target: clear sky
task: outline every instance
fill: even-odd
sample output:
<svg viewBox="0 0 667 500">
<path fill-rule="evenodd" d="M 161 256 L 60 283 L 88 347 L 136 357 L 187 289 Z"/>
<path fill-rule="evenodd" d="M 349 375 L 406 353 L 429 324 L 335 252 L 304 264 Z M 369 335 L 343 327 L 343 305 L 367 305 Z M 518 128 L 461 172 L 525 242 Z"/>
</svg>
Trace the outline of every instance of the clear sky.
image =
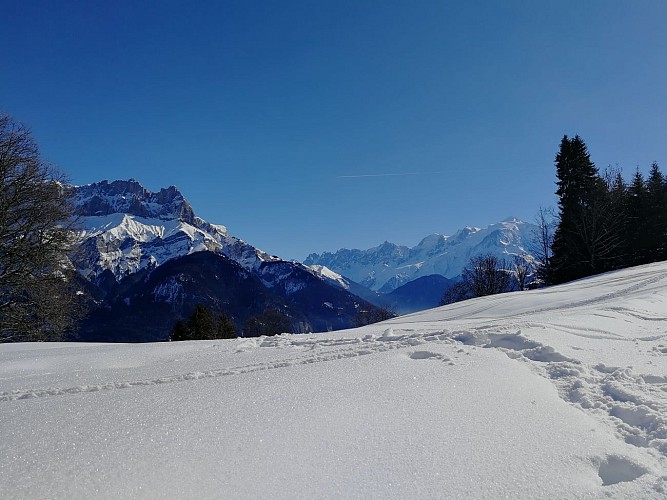
<svg viewBox="0 0 667 500">
<path fill-rule="evenodd" d="M 228 1 L 2 1 L 0 21 L 0 109 L 31 126 L 44 156 L 64 170 L 75 184 L 134 177 L 151 190 L 177 184 L 200 217 L 229 227 L 230 233 L 280 257 L 301 260 L 310 252 L 374 246 L 386 240 L 412 246 L 431 232 L 450 234 L 464 225 L 484 226 L 512 215 L 531 221 L 540 205 L 554 205 L 554 159 L 562 135 L 582 135 L 597 166 L 619 165 L 628 178 L 637 166 L 644 172 L 654 160 L 667 172 L 667 0 L 470 1 L 384 0 Z"/>
</svg>

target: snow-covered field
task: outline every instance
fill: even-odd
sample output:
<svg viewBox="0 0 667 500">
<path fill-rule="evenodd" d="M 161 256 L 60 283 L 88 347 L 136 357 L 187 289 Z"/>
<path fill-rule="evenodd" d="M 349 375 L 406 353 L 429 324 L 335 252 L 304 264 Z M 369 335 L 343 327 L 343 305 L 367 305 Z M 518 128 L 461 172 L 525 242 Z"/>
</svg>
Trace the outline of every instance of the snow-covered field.
<svg viewBox="0 0 667 500">
<path fill-rule="evenodd" d="M 0 345 L 0 497 L 5 498 L 563 498 L 667 498 L 667 262 L 612 273 L 550 289 L 488 297 L 406 316 L 360 329 L 313 335 L 287 335 L 271 338 L 142 345 L 24 344 Z"/>
</svg>

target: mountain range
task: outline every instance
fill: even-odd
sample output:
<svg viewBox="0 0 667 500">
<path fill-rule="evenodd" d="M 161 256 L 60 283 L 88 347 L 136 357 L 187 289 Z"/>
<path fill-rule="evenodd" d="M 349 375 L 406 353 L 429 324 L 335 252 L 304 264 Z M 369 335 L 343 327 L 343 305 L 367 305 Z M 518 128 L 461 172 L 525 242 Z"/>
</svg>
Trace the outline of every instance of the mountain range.
<svg viewBox="0 0 667 500">
<path fill-rule="evenodd" d="M 533 259 L 527 249 L 536 227 L 512 217 L 483 229 L 467 227 L 450 236 L 432 234 L 411 248 L 387 242 L 367 250 L 342 249 L 334 253 L 310 254 L 304 263 L 283 260 L 229 234 L 225 226 L 208 222 L 196 216 L 192 206 L 174 185 L 152 193 L 134 179 L 101 182 L 73 188 L 74 207 L 78 216 L 80 244 L 71 259 L 82 281 L 81 286 L 91 298 L 91 306 L 77 339 L 92 341 L 145 341 L 164 340 L 177 320 L 187 318 L 197 304 L 205 305 L 214 312 L 228 315 L 242 334 L 244 321 L 271 308 L 288 317 L 294 332 L 324 331 L 355 326 L 360 314 L 381 306 L 402 314 L 436 306 L 445 290 L 456 280 L 471 257 L 488 253 L 503 257 L 517 255 L 527 260 Z"/>
<path fill-rule="evenodd" d="M 196 216 L 191 206 L 176 187 L 172 186 L 153 193 L 133 179 L 126 181 L 101 182 L 74 188 L 73 200 L 79 223 L 80 247 L 72 256 L 72 262 L 84 280 L 88 292 L 95 299 L 90 313 L 82 325 L 78 340 L 113 341 L 134 341 L 165 340 L 177 319 L 187 318 L 197 304 L 203 304 L 215 312 L 227 314 L 241 332 L 244 321 L 269 309 L 275 309 L 290 319 L 294 331 L 322 331 L 352 327 L 357 313 L 375 307 L 339 286 L 333 286 L 306 265 L 272 256 L 229 234 L 224 226 L 209 223 Z"/>
<path fill-rule="evenodd" d="M 341 249 L 335 252 L 311 253 L 304 262 L 306 265 L 324 267 L 371 290 L 385 294 L 390 294 L 404 285 L 417 279 L 435 275 L 454 280 L 459 277 L 463 269 L 472 257 L 490 254 L 505 259 L 516 256 L 532 262 L 530 247 L 537 229 L 535 225 L 521 221 L 511 216 L 502 221 L 484 228 L 466 227 L 449 236 L 434 234 L 427 236 L 415 247 L 400 246 L 386 241 L 380 245 L 366 250 L 352 249 Z"/>
</svg>

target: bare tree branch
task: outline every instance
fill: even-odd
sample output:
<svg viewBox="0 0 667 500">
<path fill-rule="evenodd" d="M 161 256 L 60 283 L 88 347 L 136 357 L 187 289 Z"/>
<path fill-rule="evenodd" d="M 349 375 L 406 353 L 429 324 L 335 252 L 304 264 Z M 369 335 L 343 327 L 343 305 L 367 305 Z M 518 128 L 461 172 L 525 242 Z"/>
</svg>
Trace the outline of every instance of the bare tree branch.
<svg viewBox="0 0 667 500">
<path fill-rule="evenodd" d="M 0 341 L 35 340 L 56 340 L 70 324 L 73 318 L 72 312 L 76 297 L 71 278 L 73 270 L 67 256 L 74 242 L 72 209 L 64 177 L 55 169 L 41 160 L 37 146 L 26 127 L 16 123 L 8 115 L 0 115 Z"/>
</svg>

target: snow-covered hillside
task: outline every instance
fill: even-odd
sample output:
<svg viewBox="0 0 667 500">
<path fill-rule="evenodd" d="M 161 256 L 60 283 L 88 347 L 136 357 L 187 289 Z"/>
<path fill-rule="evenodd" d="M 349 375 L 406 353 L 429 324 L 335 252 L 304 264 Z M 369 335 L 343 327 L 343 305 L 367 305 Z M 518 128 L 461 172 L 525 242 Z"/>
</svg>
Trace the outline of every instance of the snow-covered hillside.
<svg viewBox="0 0 667 500">
<path fill-rule="evenodd" d="M 0 344 L 0 458 L 1 496 L 8 498 L 468 498 L 667 499 L 667 262 L 614 272 L 549 289 L 490 296 L 414 314 L 358 329 L 322 334 L 214 341 L 130 345 L 86 344 Z"/>
<path fill-rule="evenodd" d="M 367 250 L 356 250 L 342 249 L 336 252 L 313 253 L 305 260 L 305 264 L 323 266 L 371 289 L 387 293 L 417 278 L 437 274 L 450 278 L 457 278 L 471 257 L 490 254 L 505 258 L 517 255 L 532 261 L 529 248 L 534 238 L 536 226 L 511 217 L 503 221 L 485 228 L 467 227 L 458 231 L 452 236 L 433 234 L 425 238 L 415 247 L 400 246 L 387 242 Z"/>
</svg>

